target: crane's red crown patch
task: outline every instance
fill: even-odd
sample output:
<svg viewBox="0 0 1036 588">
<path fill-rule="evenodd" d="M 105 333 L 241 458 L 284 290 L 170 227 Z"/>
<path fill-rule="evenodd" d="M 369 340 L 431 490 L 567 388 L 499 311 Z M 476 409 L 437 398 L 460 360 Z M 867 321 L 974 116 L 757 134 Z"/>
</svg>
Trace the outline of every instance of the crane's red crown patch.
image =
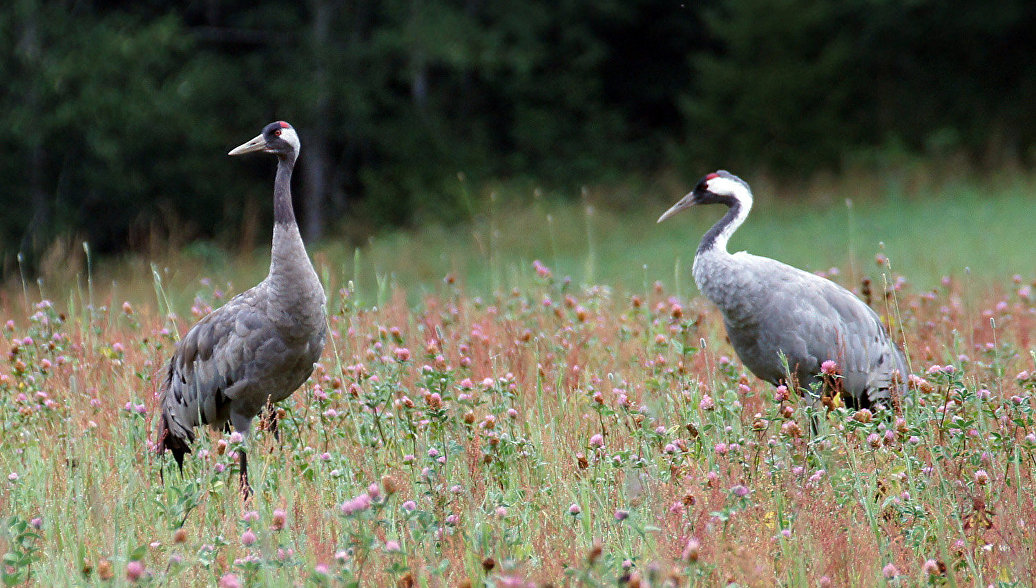
<svg viewBox="0 0 1036 588">
<path fill-rule="evenodd" d="M 290 126 L 289 124 L 283 121 L 279 121 L 279 125 L 283 128 L 289 128 Z"/>
<path fill-rule="evenodd" d="M 719 174 L 714 172 L 709 174 L 705 177 L 706 181 L 707 181 L 720 177 Z"/>
</svg>

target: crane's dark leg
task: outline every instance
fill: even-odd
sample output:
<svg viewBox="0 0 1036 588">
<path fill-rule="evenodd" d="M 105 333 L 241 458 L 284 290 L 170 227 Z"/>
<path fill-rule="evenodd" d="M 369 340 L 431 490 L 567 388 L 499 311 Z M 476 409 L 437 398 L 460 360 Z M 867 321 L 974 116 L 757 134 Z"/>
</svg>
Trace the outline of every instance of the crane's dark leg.
<svg viewBox="0 0 1036 588">
<path fill-rule="evenodd" d="M 245 448 L 248 443 L 250 429 L 252 420 L 252 416 L 244 416 L 236 413 L 232 413 L 229 420 L 233 425 L 234 429 L 242 435 L 242 442 L 238 449 L 239 455 L 240 477 L 240 488 L 243 500 L 247 501 L 253 493 L 249 482 L 247 463 L 247 452 Z"/>
<path fill-rule="evenodd" d="M 239 450 L 240 462 L 240 489 L 243 501 L 247 501 L 251 497 L 252 493 L 247 470 L 247 453 L 243 450 Z"/>
</svg>

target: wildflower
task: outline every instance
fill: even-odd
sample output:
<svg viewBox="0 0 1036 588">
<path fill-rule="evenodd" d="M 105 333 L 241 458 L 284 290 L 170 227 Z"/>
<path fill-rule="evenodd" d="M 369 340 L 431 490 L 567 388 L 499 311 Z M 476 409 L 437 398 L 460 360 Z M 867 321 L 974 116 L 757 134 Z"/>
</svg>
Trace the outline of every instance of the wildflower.
<svg viewBox="0 0 1036 588">
<path fill-rule="evenodd" d="M 891 563 L 889 563 L 882 569 L 882 573 L 886 579 L 892 579 L 896 577 L 899 573 L 897 568 Z"/>
<path fill-rule="evenodd" d="M 242 534 L 241 539 L 242 544 L 246 546 L 250 546 L 256 543 L 258 539 L 254 532 L 249 528 Z"/>
<path fill-rule="evenodd" d="M 385 551 L 395 553 L 401 552 L 401 547 L 398 541 L 390 540 L 385 543 Z"/>
<path fill-rule="evenodd" d="M 728 446 L 724 443 L 717 443 L 714 448 L 715 453 L 721 456 L 726 455 L 728 451 Z"/>
<path fill-rule="evenodd" d="M 144 575 L 145 569 L 141 562 L 135 560 L 128 563 L 126 569 L 126 578 L 132 582 L 136 582 Z"/>
<path fill-rule="evenodd" d="M 590 447 L 597 448 L 602 448 L 604 445 L 604 440 L 602 434 L 594 434 L 590 439 L 589 443 Z"/>
<path fill-rule="evenodd" d="M 801 427 L 794 421 L 788 421 L 783 423 L 781 427 L 781 432 L 786 435 L 792 437 L 797 437 L 801 436 L 802 432 Z"/>
<path fill-rule="evenodd" d="M 501 518 L 505 518 L 506 517 L 508 512 L 506 507 L 502 506 L 500 506 L 495 509 L 495 513 L 497 517 Z"/>
<path fill-rule="evenodd" d="M 629 512 L 626 510 L 620 509 L 616 510 L 614 516 L 616 521 L 620 522 L 626 520 L 629 516 Z"/>
<path fill-rule="evenodd" d="M 233 431 L 229 437 L 229 441 L 231 444 L 240 443 L 243 441 L 243 437 L 241 433 L 237 431 Z"/>
<path fill-rule="evenodd" d="M 689 539 L 682 552 L 682 560 L 690 562 L 697 562 L 700 556 L 700 542 L 694 538 Z"/>
<path fill-rule="evenodd" d="M 988 483 L 989 479 L 989 474 L 984 470 L 981 469 L 976 471 L 974 477 L 976 483 L 980 485 L 984 485 Z"/>
<path fill-rule="evenodd" d="M 790 529 L 783 529 L 780 531 L 780 535 L 785 539 L 790 539 L 792 535 L 792 533 Z"/>
<path fill-rule="evenodd" d="M 878 448 L 881 444 L 881 440 L 880 436 L 876 433 L 871 433 L 867 438 L 868 444 L 873 448 Z"/>
<path fill-rule="evenodd" d="M 19 480 L 19 476 L 16 472 L 11 472 L 8 477 L 9 482 L 16 482 Z"/>
<path fill-rule="evenodd" d="M 253 511 L 248 511 L 243 514 L 242 519 L 247 522 L 253 522 L 259 519 L 259 515 L 258 511 L 252 510 Z"/>
<path fill-rule="evenodd" d="M 746 486 L 742 485 L 737 485 L 731 488 L 732 494 L 739 498 L 743 498 L 747 496 L 750 492 L 750 491 Z"/>
<path fill-rule="evenodd" d="M 272 515 L 271 530 L 275 531 L 279 531 L 285 528 L 286 524 L 286 512 L 282 509 L 275 509 Z"/>
<path fill-rule="evenodd" d="M 577 504 L 573 502 L 568 509 L 568 513 L 573 516 L 577 516 L 582 512 L 581 507 Z"/>
<path fill-rule="evenodd" d="M 414 500 L 408 500 L 403 503 L 402 506 L 403 509 L 409 512 L 415 511 L 417 506 Z"/>
<path fill-rule="evenodd" d="M 43 522 L 41 517 L 36 517 L 31 519 L 30 524 L 34 529 L 38 530 L 42 529 Z"/>
<path fill-rule="evenodd" d="M 187 539 L 187 535 L 186 530 L 181 527 L 174 532 L 173 540 L 175 544 L 180 544 L 185 543 Z"/>
<path fill-rule="evenodd" d="M 314 573 L 321 575 L 327 575 L 329 571 L 329 567 L 325 564 L 321 563 L 316 565 L 314 569 Z"/>
<path fill-rule="evenodd" d="M 114 576 L 111 564 L 109 560 L 104 559 L 99 562 L 97 572 L 98 570 L 98 577 L 105 581 L 111 580 Z"/>
<path fill-rule="evenodd" d="M 704 411 L 709 411 L 714 409 L 715 405 L 713 399 L 708 394 L 704 394 L 699 404 L 700 409 Z"/>
<path fill-rule="evenodd" d="M 221 577 L 218 584 L 219 588 L 241 588 L 242 584 L 239 578 L 235 574 L 228 573 Z"/>
<path fill-rule="evenodd" d="M 393 352 L 396 360 L 401 363 L 408 361 L 411 357 L 411 353 L 409 349 L 405 347 L 396 347 Z"/>
<path fill-rule="evenodd" d="M 859 410 L 853 415 L 853 419 L 859 422 L 864 424 L 869 423 L 872 419 L 873 415 L 869 409 L 864 408 L 864 409 Z"/>
<path fill-rule="evenodd" d="M 938 563 L 933 559 L 927 559 L 922 566 L 922 571 L 927 575 L 936 575 L 940 573 Z"/>
</svg>

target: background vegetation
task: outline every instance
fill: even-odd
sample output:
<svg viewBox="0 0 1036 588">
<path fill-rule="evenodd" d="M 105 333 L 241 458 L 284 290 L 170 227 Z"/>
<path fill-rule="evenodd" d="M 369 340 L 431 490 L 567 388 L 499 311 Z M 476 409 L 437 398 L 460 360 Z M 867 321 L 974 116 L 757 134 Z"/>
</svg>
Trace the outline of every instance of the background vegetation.
<svg viewBox="0 0 1036 588">
<path fill-rule="evenodd" d="M 275 0 L 183 3 L 15 0 L 0 7 L 0 66 L 7 82 L 0 102 L 5 188 L 0 195 L 0 276 L 13 276 L 19 251 L 31 269 L 59 237 L 90 241 L 95 251 L 146 250 L 155 243 L 206 237 L 251 246 L 266 239 L 265 223 L 240 221 L 268 218 L 269 165 L 261 161 L 227 163 L 222 154 L 274 119 L 288 119 L 300 129 L 306 147 L 297 184 L 297 205 L 307 238 L 360 239 L 374 228 L 430 222 L 462 223 L 481 211 L 482 196 L 502 183 L 538 186 L 563 199 L 579 198 L 579 186 L 626 186 L 615 199 L 627 205 L 655 189 L 659 174 L 687 181 L 719 166 L 753 177 L 767 171 L 777 185 L 790 185 L 819 172 L 860 168 L 893 181 L 902 160 L 918 154 L 989 169 L 1031 165 L 1036 131 L 1036 62 L 1036 6 L 1023 0 L 1001 1 L 992 11 L 985 2 L 760 0 L 451 1 Z"/>
</svg>

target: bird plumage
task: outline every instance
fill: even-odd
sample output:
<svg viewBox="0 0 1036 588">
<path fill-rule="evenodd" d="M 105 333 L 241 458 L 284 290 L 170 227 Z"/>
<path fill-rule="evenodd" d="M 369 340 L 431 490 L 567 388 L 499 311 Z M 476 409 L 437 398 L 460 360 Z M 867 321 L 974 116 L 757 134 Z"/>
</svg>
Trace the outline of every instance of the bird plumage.
<svg viewBox="0 0 1036 588">
<path fill-rule="evenodd" d="M 843 393 L 857 406 L 888 404 L 894 389 L 902 392 L 908 371 L 905 357 L 888 334 L 878 315 L 852 293 L 831 281 L 772 259 L 741 252 L 732 254 L 727 251 L 727 240 L 748 216 L 752 203 L 751 192 L 746 182 L 721 170 L 703 178 L 694 191 L 663 215 L 660 221 L 693 204 L 723 203 L 729 207 L 728 213 L 708 231 L 703 238 L 694 261 L 693 274 L 700 291 L 719 307 L 732 345 L 746 367 L 758 377 L 775 384 L 785 383 L 788 377 L 781 354 L 785 356 L 792 376 L 801 389 L 808 390 L 821 380 L 820 372 L 823 361 L 832 360 L 838 364 Z"/>
<path fill-rule="evenodd" d="M 324 291 L 307 254 L 291 209 L 290 178 L 299 147 L 297 136 L 288 124 L 278 122 L 267 126 L 259 137 L 235 150 L 230 154 L 262 150 L 276 154 L 279 160 L 275 186 L 275 222 L 269 275 L 256 286 L 238 295 L 196 323 L 181 340 L 169 363 L 161 391 L 158 439 L 158 452 L 171 451 L 180 466 L 194 439 L 194 427 L 205 424 L 219 429 L 228 423 L 247 437 L 253 419 L 268 403 L 281 401 L 291 395 L 309 376 L 324 347 L 326 331 Z"/>
</svg>

